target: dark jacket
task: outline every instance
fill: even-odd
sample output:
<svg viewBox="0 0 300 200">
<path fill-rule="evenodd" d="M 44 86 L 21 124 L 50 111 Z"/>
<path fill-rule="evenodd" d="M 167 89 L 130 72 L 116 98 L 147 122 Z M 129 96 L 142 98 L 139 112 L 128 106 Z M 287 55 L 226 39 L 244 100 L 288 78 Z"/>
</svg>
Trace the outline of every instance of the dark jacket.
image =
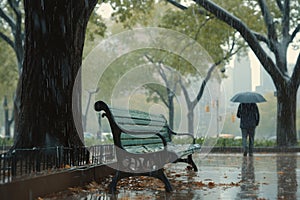
<svg viewBox="0 0 300 200">
<path fill-rule="evenodd" d="M 240 118 L 240 128 L 246 128 L 244 129 L 251 128 L 255 128 L 259 123 L 259 117 L 260 119 L 258 108 L 256 104 L 254 103 L 241 103 L 238 108 L 237 115 L 238 118 Z"/>
</svg>

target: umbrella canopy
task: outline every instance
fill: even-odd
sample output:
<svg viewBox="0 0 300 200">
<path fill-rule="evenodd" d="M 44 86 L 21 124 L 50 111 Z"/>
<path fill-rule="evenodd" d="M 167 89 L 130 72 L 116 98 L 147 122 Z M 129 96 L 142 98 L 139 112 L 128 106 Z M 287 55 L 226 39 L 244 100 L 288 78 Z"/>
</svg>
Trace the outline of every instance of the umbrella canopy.
<svg viewBox="0 0 300 200">
<path fill-rule="evenodd" d="M 240 92 L 242 93 L 238 93 L 231 98 L 232 103 L 233 102 L 246 103 L 255 103 L 266 102 L 266 100 L 261 94 L 254 92 Z"/>
</svg>

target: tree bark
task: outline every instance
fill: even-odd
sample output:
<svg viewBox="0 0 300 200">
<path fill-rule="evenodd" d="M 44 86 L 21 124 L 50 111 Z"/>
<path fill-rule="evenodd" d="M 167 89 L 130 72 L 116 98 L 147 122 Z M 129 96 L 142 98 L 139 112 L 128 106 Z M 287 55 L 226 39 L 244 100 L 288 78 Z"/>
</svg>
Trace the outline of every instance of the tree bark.
<svg viewBox="0 0 300 200">
<path fill-rule="evenodd" d="M 277 144 L 282 147 L 285 146 L 292 146 L 297 145 L 296 123 L 296 114 L 295 110 L 296 106 L 296 99 L 297 91 L 295 88 L 291 88 L 284 85 L 283 88 L 279 88 L 277 91 Z"/>
<path fill-rule="evenodd" d="M 75 102 L 75 106 L 72 107 L 72 94 L 76 76 L 80 69 L 82 61 L 82 54 L 87 23 L 90 15 L 97 2 L 96 0 L 42 0 L 36 1 L 24 0 L 25 16 L 25 53 L 22 74 L 18 85 L 17 92 L 18 101 L 15 125 L 15 129 L 17 137 L 13 148 L 28 148 L 37 147 L 60 146 L 71 147 L 84 145 L 78 133 L 82 134 L 82 130 L 76 130 L 72 109 L 75 109 L 75 113 L 81 113 L 81 90 L 77 91 Z"/>
</svg>

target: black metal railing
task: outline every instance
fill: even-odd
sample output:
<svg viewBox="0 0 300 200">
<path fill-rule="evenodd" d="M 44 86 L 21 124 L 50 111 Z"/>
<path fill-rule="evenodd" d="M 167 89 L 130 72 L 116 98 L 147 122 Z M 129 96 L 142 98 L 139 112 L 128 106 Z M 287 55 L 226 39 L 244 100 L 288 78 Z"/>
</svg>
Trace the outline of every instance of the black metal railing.
<svg viewBox="0 0 300 200">
<path fill-rule="evenodd" d="M 88 147 L 83 147 L 69 148 L 57 146 L 58 147 L 44 148 L 22 149 L 16 149 L 0 154 L 0 183 L 5 183 L 10 182 L 16 178 L 25 177 L 33 174 L 36 175 L 46 170 L 48 171 L 60 169 L 64 169 L 72 167 L 76 167 L 94 164 L 95 165 L 107 163 L 115 159 L 115 153 L 113 145 L 109 144 L 110 145 L 99 145 Z"/>
</svg>

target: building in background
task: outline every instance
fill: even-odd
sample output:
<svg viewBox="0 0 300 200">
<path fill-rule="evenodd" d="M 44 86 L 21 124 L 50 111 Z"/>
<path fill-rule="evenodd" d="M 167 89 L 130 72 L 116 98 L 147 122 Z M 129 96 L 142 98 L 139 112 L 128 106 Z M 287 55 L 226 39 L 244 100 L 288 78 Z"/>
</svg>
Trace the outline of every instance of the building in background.
<svg viewBox="0 0 300 200">
<path fill-rule="evenodd" d="M 260 68 L 260 85 L 256 86 L 256 87 L 255 91 L 262 94 L 273 92 L 277 91 L 276 90 L 273 82 L 271 78 L 271 77 L 261 65 Z"/>
<path fill-rule="evenodd" d="M 251 65 L 248 54 L 243 56 L 239 57 L 236 56 L 234 60 L 233 77 L 233 92 L 234 94 L 239 92 L 252 91 L 252 78 Z"/>
</svg>

